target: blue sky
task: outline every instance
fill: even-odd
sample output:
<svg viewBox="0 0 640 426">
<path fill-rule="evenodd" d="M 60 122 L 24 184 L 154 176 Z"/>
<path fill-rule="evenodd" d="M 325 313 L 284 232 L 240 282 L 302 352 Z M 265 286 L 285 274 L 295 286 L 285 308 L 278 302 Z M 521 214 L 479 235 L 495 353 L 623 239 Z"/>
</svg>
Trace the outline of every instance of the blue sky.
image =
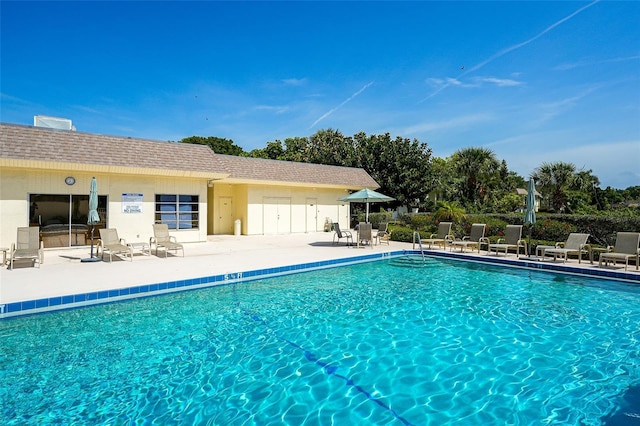
<svg viewBox="0 0 640 426">
<path fill-rule="evenodd" d="M 543 162 L 570 161 L 579 168 L 592 169 L 603 186 L 625 188 L 640 182 L 640 1 L 455 2 L 17 2 L 1 1 L 1 122 L 32 125 L 34 114 L 70 118 L 78 131 L 175 141 L 193 135 L 229 138 L 247 151 L 265 147 L 268 141 L 310 135 L 321 129 L 334 128 L 349 136 L 361 131 L 371 134 L 385 133 L 426 142 L 436 157 L 446 157 L 462 147 L 486 147 L 507 162 L 509 168 L 526 177 Z"/>
</svg>

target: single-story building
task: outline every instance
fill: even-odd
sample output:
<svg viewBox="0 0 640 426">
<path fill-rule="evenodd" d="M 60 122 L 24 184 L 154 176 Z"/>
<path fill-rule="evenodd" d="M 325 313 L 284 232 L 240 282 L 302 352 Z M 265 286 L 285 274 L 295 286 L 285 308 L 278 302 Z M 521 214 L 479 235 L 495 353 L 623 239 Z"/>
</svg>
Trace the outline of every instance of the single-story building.
<svg viewBox="0 0 640 426">
<path fill-rule="evenodd" d="M 216 154 L 207 146 L 111 136 L 30 126 L 0 123 L 0 246 L 8 247 L 15 241 L 17 226 L 39 226 L 45 247 L 64 247 L 89 244 L 89 231 L 87 224 L 89 190 L 92 177 L 96 177 L 98 183 L 100 227 L 116 228 L 120 237 L 130 242 L 147 241 L 152 234 L 152 223 L 167 223 L 179 242 L 206 242 L 207 235 L 235 233 L 238 224 L 243 235 L 278 234 L 323 231 L 326 222 L 338 222 L 345 228 L 349 226 L 350 205 L 337 199 L 352 191 L 368 187 L 374 189 L 380 187 L 370 175 L 361 169 L 240 157 Z"/>
<path fill-rule="evenodd" d="M 223 155 L 216 154 L 217 170 L 229 174 L 224 178 L 213 182 L 212 193 L 208 198 L 214 202 L 209 211 L 218 212 L 212 219 L 213 228 L 210 234 L 231 233 L 233 218 L 240 219 L 242 224 L 242 233 L 247 235 L 310 232 L 321 231 L 325 228 L 326 222 L 339 222 L 344 229 L 349 227 L 350 208 L 349 203 L 336 201 L 341 197 L 349 194 L 349 190 L 367 188 L 380 187 L 363 169 Z M 237 205 L 237 209 L 226 207 L 229 203 Z"/>
<path fill-rule="evenodd" d="M 522 212 L 524 212 L 526 208 L 526 197 L 528 194 L 528 190 L 523 188 L 516 188 L 516 193 L 521 196 L 522 200 L 522 204 L 520 209 L 518 209 Z M 542 196 L 536 189 L 535 192 L 535 212 L 539 211 Z"/>
</svg>

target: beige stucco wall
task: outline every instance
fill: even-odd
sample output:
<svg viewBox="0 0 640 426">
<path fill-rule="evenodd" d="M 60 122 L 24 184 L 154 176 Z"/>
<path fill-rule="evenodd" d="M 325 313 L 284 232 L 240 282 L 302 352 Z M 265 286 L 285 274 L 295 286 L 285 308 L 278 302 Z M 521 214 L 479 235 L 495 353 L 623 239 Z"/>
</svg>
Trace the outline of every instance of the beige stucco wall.
<svg viewBox="0 0 640 426">
<path fill-rule="evenodd" d="M 349 228 L 350 205 L 337 199 L 348 194 L 345 189 L 230 183 L 223 180 L 213 182 L 209 186 L 207 179 L 111 173 L 89 173 L 85 171 L 65 171 L 3 167 L 0 171 L 0 247 L 9 247 L 15 240 L 17 227 L 29 225 L 29 194 L 88 195 L 91 178 L 95 176 L 98 182 L 98 195 L 107 196 L 108 208 L 108 227 L 117 229 L 120 237 L 130 242 L 148 241 L 153 234 L 151 225 L 155 222 L 155 194 L 186 194 L 199 196 L 200 225 L 198 229 L 170 231 L 180 242 L 193 242 L 206 241 L 208 234 L 233 234 L 236 218 L 241 220 L 241 235 L 261 235 L 323 231 L 327 217 L 329 222 L 338 221 L 343 229 Z M 126 213 L 122 211 L 122 193 L 143 194 L 142 213 Z M 232 207 L 224 220 L 220 219 L 222 201 L 231 201 Z M 75 185 L 66 185 L 64 181 L 66 176 L 73 176 L 76 180 Z"/>
<path fill-rule="evenodd" d="M 211 212 L 211 218 L 213 222 L 210 227 L 210 233 L 215 235 L 226 234 L 234 234 L 234 223 L 237 218 L 244 222 L 244 216 L 241 203 L 244 198 L 242 194 L 244 185 L 238 185 L 216 182 L 213 186 L 211 193 L 210 191 L 209 205 L 208 207 Z M 231 208 L 226 208 L 222 205 L 227 201 L 231 203 Z"/>
<path fill-rule="evenodd" d="M 161 177 L 138 175 L 104 174 L 92 174 L 84 172 L 63 172 L 32 169 L 15 169 L 3 167 L 0 171 L 0 246 L 9 247 L 15 240 L 17 227 L 29 225 L 28 219 L 29 209 L 28 200 L 29 194 L 88 195 L 91 179 L 94 175 L 98 182 L 98 194 L 108 196 L 108 227 L 117 229 L 120 237 L 125 238 L 127 242 L 146 241 L 153 235 L 152 226 L 155 214 L 155 194 L 186 194 L 199 196 L 200 224 L 197 230 L 170 231 L 181 242 L 191 242 L 206 241 L 207 231 L 207 183 L 206 179 Z M 122 213 L 122 197 L 123 193 L 143 193 L 143 204 L 142 213 Z M 64 178 L 72 175 L 76 180 L 75 185 L 65 185 Z"/>
<path fill-rule="evenodd" d="M 347 228 L 349 224 L 349 204 L 337 201 L 341 197 L 349 193 L 342 189 L 335 189 L 253 184 L 241 184 L 229 183 L 223 180 L 214 182 L 213 189 L 210 193 L 209 217 L 213 220 L 212 228 L 214 234 L 232 234 L 235 226 L 222 225 L 230 221 L 220 218 L 220 207 L 223 199 L 231 199 L 233 204 L 232 222 L 240 218 L 242 235 L 263 235 L 323 231 L 326 217 L 333 221 L 339 220 L 341 227 Z M 277 215 L 276 209 L 280 209 L 280 217 L 287 222 L 279 230 L 269 218 Z M 310 222 L 315 214 L 315 230 Z M 313 208 L 314 214 L 310 213 Z"/>
<path fill-rule="evenodd" d="M 296 233 L 323 231 L 326 218 L 330 221 L 339 221 L 341 227 L 348 228 L 349 222 L 349 205 L 336 200 L 346 194 L 344 190 L 323 188 L 270 186 L 266 185 L 252 185 L 247 188 L 247 196 L 246 205 L 247 213 L 246 228 L 243 224 L 243 230 L 248 235 Z M 310 222 L 315 213 L 315 230 Z M 274 225 L 276 218 L 281 221 L 279 225 Z M 312 200 L 314 206 L 309 205 Z"/>
</svg>

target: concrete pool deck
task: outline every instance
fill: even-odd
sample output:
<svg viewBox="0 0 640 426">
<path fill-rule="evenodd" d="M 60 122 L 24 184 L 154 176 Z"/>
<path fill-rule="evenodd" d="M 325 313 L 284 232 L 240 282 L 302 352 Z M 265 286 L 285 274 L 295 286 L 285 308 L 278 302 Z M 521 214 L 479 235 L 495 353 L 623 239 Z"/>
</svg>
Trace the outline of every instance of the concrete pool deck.
<svg viewBox="0 0 640 426">
<path fill-rule="evenodd" d="M 90 257 L 90 247 L 85 247 L 45 250 L 44 261 L 40 268 L 18 263 L 13 271 L 5 265 L 0 269 L 0 318 L 8 316 L 6 306 L 26 301 L 35 302 L 50 298 L 128 288 L 134 286 L 139 286 L 227 274 L 236 274 L 251 271 L 317 262 L 326 262 L 375 254 L 381 257 L 386 253 L 409 251 L 413 250 L 413 244 L 393 241 L 388 245 L 375 245 L 371 247 L 346 247 L 343 239 L 337 246 L 332 243 L 333 232 L 263 236 L 242 236 L 222 235 L 210 236 L 207 242 L 184 244 L 185 256 L 171 254 L 165 259 L 161 251 L 157 257 L 153 251 L 151 255 L 135 252 L 133 262 L 114 257 L 113 262 L 100 262 L 82 263 L 81 259 Z M 630 280 L 640 285 L 640 273 L 633 264 L 625 274 L 624 265 L 602 268 L 585 261 L 579 264 L 575 258 L 564 264 L 559 261 L 518 260 L 513 253 L 507 257 L 466 252 L 462 255 L 458 249 L 452 251 L 448 249 L 425 250 L 425 254 L 434 254 L 464 259 L 545 269 L 550 268 L 564 272 L 606 275 L 617 278 Z M 23 308 L 23 313 L 40 311 Z"/>
</svg>

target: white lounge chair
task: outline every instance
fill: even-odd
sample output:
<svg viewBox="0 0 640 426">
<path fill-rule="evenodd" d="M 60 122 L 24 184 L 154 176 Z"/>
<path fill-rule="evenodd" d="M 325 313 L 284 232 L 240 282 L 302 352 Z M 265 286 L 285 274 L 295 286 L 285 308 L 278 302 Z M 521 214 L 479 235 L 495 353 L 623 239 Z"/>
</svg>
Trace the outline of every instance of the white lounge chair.
<svg viewBox="0 0 640 426">
<path fill-rule="evenodd" d="M 520 251 L 520 247 L 524 248 L 525 255 L 528 254 L 526 242 L 521 239 L 523 225 L 506 225 L 505 234 L 504 238 L 498 239 L 497 243 L 489 244 L 487 255 L 488 255 L 494 250 L 496 251 L 496 255 L 498 255 L 500 251 L 504 251 L 506 257 L 509 250 L 514 249 L 516 250 L 516 255 L 519 259 Z"/>
<path fill-rule="evenodd" d="M 454 240 L 451 244 L 451 251 L 455 247 L 460 247 L 462 253 L 469 246 L 473 252 L 474 246 L 477 250 L 479 254 L 480 250 L 480 245 L 483 244 L 489 245 L 489 239 L 484 236 L 486 227 L 485 224 L 474 223 L 476 224 L 472 224 L 469 236 L 465 236 L 462 240 Z"/>
<path fill-rule="evenodd" d="M 428 244 L 428 248 L 430 249 L 432 245 L 441 245 L 444 249 L 447 243 L 453 240 L 451 233 L 452 222 L 439 222 L 438 229 L 437 233 L 431 234 L 429 238 L 422 240 L 422 244 Z"/>
<path fill-rule="evenodd" d="M 168 224 L 153 224 L 154 237 L 150 238 L 150 247 L 155 244 L 156 250 L 156 257 L 158 253 L 158 248 L 164 249 L 166 259 L 169 250 L 174 250 L 177 256 L 177 251 L 180 250 L 182 251 L 182 257 L 184 257 L 184 248 L 182 244 L 178 243 L 175 237 L 170 235 L 169 233 Z"/>
<path fill-rule="evenodd" d="M 102 251 L 101 259 L 104 260 L 105 252 L 108 252 L 110 261 L 111 263 L 113 254 L 122 254 L 126 258 L 128 253 L 131 262 L 133 259 L 133 251 L 132 247 L 127 245 L 125 240 L 118 237 L 117 229 L 111 228 L 102 228 L 104 229 L 99 229 L 100 237 L 98 244 L 97 253 L 99 254 L 101 249 Z"/>
<path fill-rule="evenodd" d="M 616 242 L 612 252 L 601 253 L 599 259 L 599 266 L 602 267 L 603 260 L 606 267 L 611 262 L 615 265 L 616 262 L 621 261 L 625 261 L 625 271 L 627 271 L 630 258 L 631 259 L 635 259 L 636 270 L 639 270 L 640 266 L 640 233 L 636 232 L 618 232 L 616 236 Z"/>
<path fill-rule="evenodd" d="M 555 247 L 549 248 L 543 247 L 541 251 L 543 259 L 545 255 L 552 255 L 554 262 L 559 258 L 562 258 L 566 264 L 568 255 L 578 255 L 578 262 L 581 263 L 582 254 L 586 253 L 590 255 L 590 259 L 592 259 L 591 254 L 591 248 L 587 241 L 590 234 L 576 233 L 570 233 L 566 241 L 556 243 Z"/>
<path fill-rule="evenodd" d="M 9 263 L 10 269 L 13 269 L 15 260 L 28 259 L 33 261 L 33 265 L 38 264 L 38 268 L 43 262 L 43 244 L 40 240 L 39 227 L 19 227 L 17 230 L 17 242 L 12 244 L 9 255 Z"/>
</svg>

